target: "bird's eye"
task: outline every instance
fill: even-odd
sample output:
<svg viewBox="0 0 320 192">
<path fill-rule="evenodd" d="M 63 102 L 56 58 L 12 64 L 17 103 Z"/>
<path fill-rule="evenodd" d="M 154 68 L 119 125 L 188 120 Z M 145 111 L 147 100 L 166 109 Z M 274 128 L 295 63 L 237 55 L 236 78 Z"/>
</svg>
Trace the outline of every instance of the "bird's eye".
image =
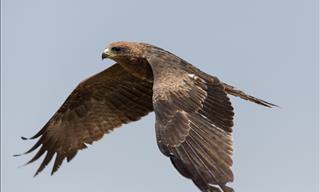
<svg viewBox="0 0 320 192">
<path fill-rule="evenodd" d="M 123 48 L 119 47 L 112 47 L 111 50 L 113 52 L 119 52 L 123 50 Z"/>
</svg>

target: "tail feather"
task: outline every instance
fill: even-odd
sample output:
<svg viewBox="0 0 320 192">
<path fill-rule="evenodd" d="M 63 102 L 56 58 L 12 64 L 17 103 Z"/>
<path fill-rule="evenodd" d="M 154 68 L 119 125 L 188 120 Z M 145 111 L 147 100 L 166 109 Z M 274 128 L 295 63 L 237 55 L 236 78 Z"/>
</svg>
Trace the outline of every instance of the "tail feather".
<svg viewBox="0 0 320 192">
<path fill-rule="evenodd" d="M 232 86 L 225 83 L 223 83 L 226 93 L 234 96 L 239 97 L 242 99 L 250 101 L 263 106 L 271 108 L 272 107 L 278 107 L 278 106 L 269 102 L 259 99 L 247 94 L 240 90 L 239 90 Z"/>
</svg>

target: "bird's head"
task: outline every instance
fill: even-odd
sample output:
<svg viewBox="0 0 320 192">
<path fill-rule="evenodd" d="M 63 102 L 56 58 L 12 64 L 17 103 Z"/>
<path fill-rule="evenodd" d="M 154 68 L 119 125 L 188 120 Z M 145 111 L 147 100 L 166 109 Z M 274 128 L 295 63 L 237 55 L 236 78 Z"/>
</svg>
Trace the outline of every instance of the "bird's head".
<svg viewBox="0 0 320 192">
<path fill-rule="evenodd" d="M 114 43 L 109 44 L 103 52 L 102 55 L 102 59 L 106 59 L 107 58 L 117 61 L 117 62 L 129 59 L 130 58 L 139 58 L 143 57 L 143 47 L 144 47 L 141 43 L 131 42 L 112 42 Z"/>
</svg>

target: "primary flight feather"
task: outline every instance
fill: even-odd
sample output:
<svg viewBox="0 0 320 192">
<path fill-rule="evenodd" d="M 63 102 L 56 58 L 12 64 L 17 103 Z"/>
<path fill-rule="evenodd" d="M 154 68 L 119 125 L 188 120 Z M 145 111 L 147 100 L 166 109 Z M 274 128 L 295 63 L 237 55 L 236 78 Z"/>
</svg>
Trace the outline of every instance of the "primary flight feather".
<svg viewBox="0 0 320 192">
<path fill-rule="evenodd" d="M 103 51 L 102 59 L 108 58 L 118 62 L 109 68 L 91 77 L 80 83 L 54 115 L 37 134 L 29 139 L 38 139 L 34 146 L 25 153 L 29 153 L 37 149 L 39 150 L 27 164 L 32 163 L 44 155 L 45 156 L 35 175 L 42 171 L 50 161 L 54 159 L 52 174 L 57 171 L 64 160 L 70 161 L 78 152 L 89 144 L 102 138 L 104 134 L 109 132 L 123 124 L 138 120 L 154 110 L 156 117 L 156 135 L 159 148 L 162 153 L 170 158 L 176 169 L 184 176 L 192 180 L 199 189 L 204 192 L 230 192 L 234 190 L 225 184 L 233 181 L 232 164 L 232 144 L 233 108 L 228 97 L 228 94 L 268 107 L 276 106 L 275 105 L 249 95 L 221 81 L 216 77 L 204 73 L 186 61 L 165 50 L 149 44 L 132 42 L 113 42 Z"/>
</svg>

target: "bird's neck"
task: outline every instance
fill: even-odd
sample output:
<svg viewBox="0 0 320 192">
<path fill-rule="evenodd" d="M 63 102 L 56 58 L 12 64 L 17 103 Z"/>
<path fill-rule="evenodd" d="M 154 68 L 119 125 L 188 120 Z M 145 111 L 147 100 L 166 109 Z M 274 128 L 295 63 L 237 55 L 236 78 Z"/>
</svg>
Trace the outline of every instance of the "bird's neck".
<svg viewBox="0 0 320 192">
<path fill-rule="evenodd" d="M 126 70 L 131 74 L 138 78 L 149 81 L 149 82 L 153 82 L 153 75 L 152 70 L 149 64 L 146 59 L 131 59 L 130 61 L 126 60 L 118 61 L 119 64 Z"/>
</svg>

